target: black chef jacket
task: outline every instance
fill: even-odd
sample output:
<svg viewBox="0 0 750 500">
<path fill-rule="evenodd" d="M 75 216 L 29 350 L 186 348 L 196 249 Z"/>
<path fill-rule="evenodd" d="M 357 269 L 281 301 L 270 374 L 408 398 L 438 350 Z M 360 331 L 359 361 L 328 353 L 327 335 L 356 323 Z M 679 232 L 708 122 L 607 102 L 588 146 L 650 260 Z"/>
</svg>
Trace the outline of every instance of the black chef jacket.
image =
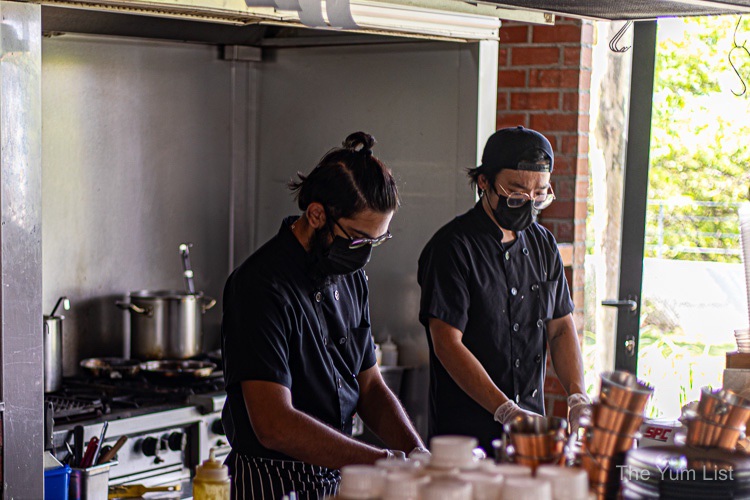
<svg viewBox="0 0 750 500">
<path fill-rule="evenodd" d="M 567 315 L 574 309 L 555 239 L 547 229 L 535 223 L 526 230 L 518 232 L 515 242 L 502 243 L 502 232 L 485 212 L 480 200 L 475 207 L 442 227 L 427 244 L 419 259 L 418 280 L 421 287 L 420 321 L 426 328 L 431 360 L 429 435 L 458 434 L 476 436 L 486 451 L 491 451 L 491 440 L 500 436 L 501 428 L 494 420 L 494 416 L 461 390 L 436 357 L 428 325 L 429 318 L 437 318 L 463 332 L 462 342 L 480 362 L 498 388 L 524 408 L 544 415 L 543 391 L 545 372 L 547 336 L 546 321 Z"/>
<path fill-rule="evenodd" d="M 241 381 L 273 381 L 290 389 L 295 408 L 351 436 L 353 415 L 358 401 L 359 389 L 356 376 L 376 363 L 370 329 L 367 280 L 363 270 L 344 276 L 336 284 L 317 287 L 311 276 L 311 265 L 309 255 L 289 229 L 296 217 L 285 219 L 278 234 L 261 247 L 231 274 L 225 286 L 223 298 L 222 349 L 227 398 L 221 418 L 232 449 L 249 456 L 277 459 L 292 459 L 285 455 L 262 446 L 251 426 L 241 389 Z"/>
</svg>

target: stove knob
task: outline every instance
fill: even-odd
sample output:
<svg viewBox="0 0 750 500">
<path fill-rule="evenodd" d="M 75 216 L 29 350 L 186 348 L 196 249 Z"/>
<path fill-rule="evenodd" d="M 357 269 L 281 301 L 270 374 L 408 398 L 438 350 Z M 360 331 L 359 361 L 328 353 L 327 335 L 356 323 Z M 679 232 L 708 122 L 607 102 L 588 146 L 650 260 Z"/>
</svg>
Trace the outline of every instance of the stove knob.
<svg viewBox="0 0 750 500">
<path fill-rule="evenodd" d="M 157 453 L 157 447 L 161 449 L 161 440 L 151 437 L 147 437 L 142 441 L 141 445 L 141 449 L 142 453 L 146 456 L 155 456 Z"/>
<path fill-rule="evenodd" d="M 170 434 L 167 439 L 168 446 L 170 450 L 175 451 L 181 451 L 185 449 L 186 443 L 186 434 L 182 432 L 175 431 Z"/>
<path fill-rule="evenodd" d="M 211 425 L 211 430 L 214 434 L 221 435 L 225 435 L 225 433 L 223 425 L 221 419 L 215 419 Z"/>
</svg>

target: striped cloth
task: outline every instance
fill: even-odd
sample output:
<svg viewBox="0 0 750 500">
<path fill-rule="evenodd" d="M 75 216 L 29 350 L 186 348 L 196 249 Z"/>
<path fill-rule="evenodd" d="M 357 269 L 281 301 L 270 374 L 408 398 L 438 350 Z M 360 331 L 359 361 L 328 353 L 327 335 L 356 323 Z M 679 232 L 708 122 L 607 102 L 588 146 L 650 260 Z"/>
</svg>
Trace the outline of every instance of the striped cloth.
<svg viewBox="0 0 750 500">
<path fill-rule="evenodd" d="M 294 491 L 297 500 L 317 500 L 337 494 L 340 478 L 339 470 L 316 466 L 298 461 L 270 459 L 247 456 L 231 451 L 224 462 L 229 468 L 232 479 L 232 487 L 231 500 L 280 500 Z"/>
</svg>

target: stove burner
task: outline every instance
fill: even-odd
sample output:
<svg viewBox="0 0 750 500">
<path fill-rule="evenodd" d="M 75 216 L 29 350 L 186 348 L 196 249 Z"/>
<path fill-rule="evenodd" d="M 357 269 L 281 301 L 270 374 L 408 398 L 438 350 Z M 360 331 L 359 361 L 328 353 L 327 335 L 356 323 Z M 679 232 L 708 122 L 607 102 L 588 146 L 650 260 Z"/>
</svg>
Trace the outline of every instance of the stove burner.
<svg viewBox="0 0 750 500">
<path fill-rule="evenodd" d="M 205 394 L 224 391 L 223 373 L 219 371 L 209 377 L 186 383 L 163 385 L 154 384 L 142 376 L 126 379 L 82 378 L 64 378 L 62 390 L 45 395 L 45 402 L 52 403 L 54 420 L 58 424 L 66 422 L 74 422 L 107 414 L 113 411 L 148 408 L 172 404 L 187 404 L 191 396 L 198 394 Z"/>
<path fill-rule="evenodd" d="M 50 394 L 45 396 L 45 403 L 52 403 L 54 419 L 59 421 L 72 422 L 77 420 L 97 417 L 109 412 L 100 398 L 90 398 L 78 396 L 56 395 Z"/>
</svg>

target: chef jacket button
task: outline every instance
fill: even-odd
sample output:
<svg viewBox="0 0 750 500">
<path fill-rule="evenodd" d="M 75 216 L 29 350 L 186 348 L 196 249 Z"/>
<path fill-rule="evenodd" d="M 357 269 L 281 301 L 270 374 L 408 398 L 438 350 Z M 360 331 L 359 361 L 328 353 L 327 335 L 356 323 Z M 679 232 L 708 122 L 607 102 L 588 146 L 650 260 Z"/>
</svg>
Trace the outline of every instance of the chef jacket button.
<svg viewBox="0 0 750 500">
<path fill-rule="evenodd" d="M 539 319 L 536 324 L 537 326 L 537 327 L 541 328 L 542 327 L 544 323 L 542 319 Z"/>
<path fill-rule="evenodd" d="M 522 252 L 523 252 L 524 255 L 529 255 L 529 252 L 527 248 L 523 248 Z"/>
<path fill-rule="evenodd" d="M 327 336 L 323 338 L 324 344 L 325 345 L 329 344 L 328 343 L 328 338 Z"/>
<path fill-rule="evenodd" d="M 346 338 L 341 338 L 339 341 L 340 344 L 344 344 L 346 342 Z"/>
<path fill-rule="evenodd" d="M 531 397 L 536 397 L 536 396 L 538 392 L 538 390 L 536 389 L 532 392 Z"/>
<path fill-rule="evenodd" d="M 517 330 L 518 332 L 520 327 L 518 323 L 515 323 L 513 326 L 513 330 L 517 332 Z"/>
<path fill-rule="evenodd" d="M 316 292 L 315 297 L 316 302 L 321 302 L 322 298 L 322 293 L 320 292 Z"/>
<path fill-rule="evenodd" d="M 537 291 L 539 287 L 538 284 L 534 284 L 531 286 L 531 290 L 533 291 Z"/>
<path fill-rule="evenodd" d="M 520 395 L 518 394 L 517 393 L 515 399 L 516 403 L 519 403 L 520 401 Z"/>
<path fill-rule="evenodd" d="M 342 382 L 340 378 L 338 380 L 337 378 L 337 383 L 339 388 L 342 388 Z"/>
<path fill-rule="evenodd" d="M 520 359 L 516 359 L 515 362 L 515 366 L 517 369 L 520 365 Z"/>
<path fill-rule="evenodd" d="M 514 287 L 512 287 L 510 291 L 513 296 L 517 295 L 517 289 Z"/>
<path fill-rule="evenodd" d="M 504 255 L 505 256 L 505 260 L 509 260 L 510 259 L 510 255 L 509 251 L 506 251 Z"/>
<path fill-rule="evenodd" d="M 340 291 L 336 290 L 334 292 L 334 297 L 337 302 L 340 298 L 339 292 Z"/>
<path fill-rule="evenodd" d="M 541 354 L 537 354 L 535 357 L 535 362 L 538 363 L 541 361 Z"/>
</svg>

